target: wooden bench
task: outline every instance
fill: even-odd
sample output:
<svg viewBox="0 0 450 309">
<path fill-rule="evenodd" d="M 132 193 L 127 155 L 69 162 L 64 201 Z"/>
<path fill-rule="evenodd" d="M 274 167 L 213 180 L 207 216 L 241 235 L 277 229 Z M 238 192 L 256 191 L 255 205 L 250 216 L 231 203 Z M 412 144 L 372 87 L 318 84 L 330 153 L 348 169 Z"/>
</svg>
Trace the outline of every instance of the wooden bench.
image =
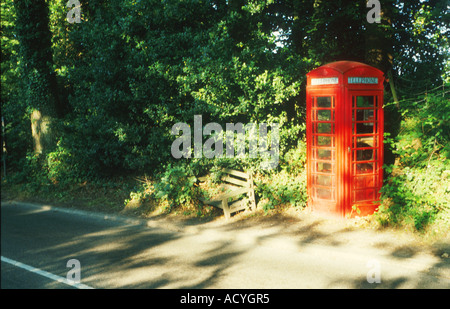
<svg viewBox="0 0 450 309">
<path fill-rule="evenodd" d="M 256 204 L 253 181 L 251 173 L 228 169 L 224 169 L 221 171 L 221 175 L 222 186 L 226 191 L 222 193 L 210 200 L 203 199 L 202 201 L 206 204 L 214 206 L 223 209 L 226 220 L 229 219 L 231 214 L 235 212 L 249 208 L 253 211 L 256 209 Z"/>
</svg>

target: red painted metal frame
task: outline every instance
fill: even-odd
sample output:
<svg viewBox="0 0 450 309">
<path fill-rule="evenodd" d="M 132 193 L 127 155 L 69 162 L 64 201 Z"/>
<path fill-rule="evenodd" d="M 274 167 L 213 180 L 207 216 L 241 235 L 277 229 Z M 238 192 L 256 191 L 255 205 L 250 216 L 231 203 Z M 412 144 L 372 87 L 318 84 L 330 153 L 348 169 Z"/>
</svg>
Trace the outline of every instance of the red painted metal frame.
<svg viewBox="0 0 450 309">
<path fill-rule="evenodd" d="M 359 62 L 339 61 L 322 66 L 312 71 L 307 74 L 307 172 L 308 206 L 317 211 L 335 214 L 345 217 L 360 216 L 371 214 L 377 209 L 382 180 L 384 118 L 383 109 L 383 88 L 384 76 L 380 70 Z M 375 131 L 371 133 L 374 138 L 372 147 L 356 147 L 353 138 L 353 128 L 356 132 L 358 124 L 372 123 Z M 358 96 L 373 96 L 376 101 L 377 107 L 362 107 L 357 109 L 365 115 L 365 110 L 372 113 L 374 118 L 357 123 L 357 113 L 353 108 L 353 98 Z M 368 162 L 356 163 L 357 149 L 364 150 L 372 150 L 372 159 Z M 331 108 L 316 105 L 317 97 L 332 97 Z M 362 174 L 356 177 L 356 167 L 364 165 L 372 167 L 372 173 Z M 352 200 L 359 193 L 365 195 L 372 194 L 373 198 L 358 202 Z M 327 123 L 323 126 L 332 129 L 331 134 L 318 132 L 319 123 Z M 319 111 L 323 110 L 322 114 L 328 114 L 333 115 L 334 108 L 334 117 L 329 120 L 318 120 Z M 319 143 L 319 136 L 324 140 L 330 140 L 331 145 L 322 147 Z M 319 150 L 322 154 L 330 152 L 331 156 L 329 160 L 319 157 Z M 362 183 L 369 184 L 364 190 L 356 190 L 356 186 Z M 356 83 L 348 83 L 348 77 L 357 77 Z M 319 177 L 329 181 L 330 186 L 326 187 L 326 181 L 318 182 Z M 330 195 L 324 194 L 319 198 L 319 190 L 323 193 L 331 192 Z M 330 171 L 325 172 L 324 166 L 331 167 Z M 316 84 L 312 86 L 312 79 L 318 79 Z M 354 115 L 355 123 L 351 120 Z M 321 165 L 323 170 L 318 170 Z M 313 123 L 315 129 L 313 133 Z"/>
</svg>

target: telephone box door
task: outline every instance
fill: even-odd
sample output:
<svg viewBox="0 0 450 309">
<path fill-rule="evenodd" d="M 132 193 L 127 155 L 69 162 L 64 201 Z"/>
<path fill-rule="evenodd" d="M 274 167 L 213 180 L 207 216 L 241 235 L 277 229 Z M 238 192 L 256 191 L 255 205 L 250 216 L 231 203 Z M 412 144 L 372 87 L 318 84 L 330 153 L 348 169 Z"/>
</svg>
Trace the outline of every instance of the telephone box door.
<svg viewBox="0 0 450 309">
<path fill-rule="evenodd" d="M 323 211 L 332 212 L 338 212 L 337 193 L 337 173 L 336 150 L 337 145 L 336 134 L 336 94 L 331 92 L 327 93 L 326 91 L 319 94 L 321 95 L 313 95 L 309 98 L 310 114 L 307 120 L 310 139 L 310 144 L 308 157 L 310 162 L 309 167 L 310 170 L 308 174 L 310 178 L 308 182 L 311 184 L 309 193 L 310 197 L 314 202 L 314 207 Z"/>
<path fill-rule="evenodd" d="M 346 114 L 350 116 L 349 122 L 351 123 L 351 133 L 347 151 L 350 171 L 344 174 L 351 176 L 348 180 L 351 184 L 346 195 L 349 200 L 347 205 L 352 205 L 352 209 L 347 209 L 345 213 L 353 213 L 356 215 L 363 215 L 366 213 L 372 213 L 377 206 L 373 201 L 379 200 L 379 194 L 382 184 L 383 141 L 383 96 L 381 91 L 377 92 L 371 91 L 349 91 L 351 105 L 346 105 L 350 109 Z"/>
</svg>

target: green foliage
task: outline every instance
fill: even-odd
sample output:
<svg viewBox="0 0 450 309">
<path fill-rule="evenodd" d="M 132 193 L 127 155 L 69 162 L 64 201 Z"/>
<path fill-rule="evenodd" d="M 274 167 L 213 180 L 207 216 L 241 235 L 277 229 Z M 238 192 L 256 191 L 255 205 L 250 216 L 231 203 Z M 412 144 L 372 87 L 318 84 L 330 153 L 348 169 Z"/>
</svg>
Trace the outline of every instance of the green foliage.
<svg viewBox="0 0 450 309">
<path fill-rule="evenodd" d="M 190 203 L 194 197 L 195 191 L 194 184 L 197 180 L 188 166 L 179 165 L 175 166 L 168 164 L 164 171 L 154 185 L 154 192 L 153 194 L 156 199 L 161 199 L 167 201 L 169 206 L 167 211 L 169 211 L 176 206 Z"/>
<path fill-rule="evenodd" d="M 281 160 L 279 169 L 271 171 L 264 175 L 260 175 L 256 177 L 255 182 L 256 188 L 255 193 L 261 202 L 260 202 L 265 212 L 278 206 L 287 204 L 296 207 L 302 208 L 306 207 L 307 198 L 306 187 L 306 142 L 300 141 L 297 147 L 292 149 L 285 153 Z"/>
<path fill-rule="evenodd" d="M 403 120 L 401 124 L 399 134 L 393 139 L 388 139 L 388 143 L 392 148 L 397 157 L 395 164 L 385 166 L 385 171 L 388 175 L 382 190 L 382 198 L 383 204 L 377 218 L 382 225 L 395 225 L 412 226 L 415 230 L 423 231 L 444 214 L 448 216 L 450 208 L 450 154 L 449 150 L 450 132 L 450 121 L 449 94 L 441 87 L 433 92 L 419 97 L 414 100 L 401 102 Z"/>
<path fill-rule="evenodd" d="M 2 136 L 2 143 L 5 138 L 7 147 L 7 166 L 14 170 L 20 170 L 23 165 L 26 153 L 32 146 L 29 117 L 25 112 L 27 108 L 26 100 L 21 92 L 21 80 L 19 64 L 19 42 L 15 33 L 15 23 L 16 15 L 14 6 L 11 1 L 2 1 L 1 4 L 1 87 L 1 113 L 5 123 L 5 130 L 6 136 Z"/>
<path fill-rule="evenodd" d="M 306 193 L 306 173 L 295 175 L 290 174 L 284 170 L 272 173 L 269 175 L 256 182 L 256 187 L 255 194 L 260 198 L 261 202 L 257 206 L 262 206 L 263 210 L 267 212 L 268 210 L 273 209 L 277 206 L 282 205 L 289 205 L 293 207 L 297 207 L 302 208 L 306 207 L 307 196 Z"/>
</svg>

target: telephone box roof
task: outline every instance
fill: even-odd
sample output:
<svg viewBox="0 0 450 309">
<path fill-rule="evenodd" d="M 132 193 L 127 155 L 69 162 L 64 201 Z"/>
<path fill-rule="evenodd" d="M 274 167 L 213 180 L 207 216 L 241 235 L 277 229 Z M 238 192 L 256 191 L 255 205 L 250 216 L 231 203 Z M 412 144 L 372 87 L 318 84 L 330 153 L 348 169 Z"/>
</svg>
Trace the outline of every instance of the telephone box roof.
<svg viewBox="0 0 450 309">
<path fill-rule="evenodd" d="M 350 61 L 337 61 L 335 62 L 327 63 L 313 70 L 306 74 L 307 78 L 307 87 L 338 87 L 340 86 L 349 87 L 353 89 L 360 89 L 369 87 L 370 89 L 377 88 L 382 88 L 385 77 L 382 71 L 374 67 L 360 62 Z"/>
<path fill-rule="evenodd" d="M 360 62 L 352 61 L 335 61 L 337 62 L 333 62 L 325 64 L 313 70 L 308 73 L 309 74 L 315 71 L 325 69 L 323 68 L 328 68 L 333 69 L 337 71 L 342 74 L 346 73 L 346 72 L 356 68 L 367 68 L 367 69 L 379 71 L 379 73 L 383 74 L 381 71 L 376 68 Z"/>
</svg>

